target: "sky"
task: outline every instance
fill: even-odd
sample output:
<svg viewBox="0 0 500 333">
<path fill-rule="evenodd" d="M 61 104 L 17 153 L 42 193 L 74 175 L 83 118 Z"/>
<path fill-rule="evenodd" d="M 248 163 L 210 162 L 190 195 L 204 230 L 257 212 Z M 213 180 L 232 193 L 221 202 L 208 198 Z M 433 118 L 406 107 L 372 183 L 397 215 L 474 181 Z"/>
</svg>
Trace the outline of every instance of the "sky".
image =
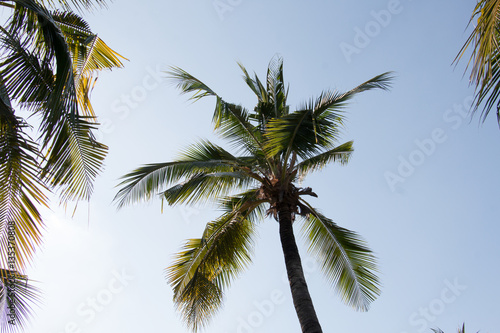
<svg viewBox="0 0 500 333">
<path fill-rule="evenodd" d="M 218 142 L 212 131 L 211 118 L 215 101 L 208 98 L 193 104 L 164 77 L 170 65 L 181 67 L 209 85 L 228 101 L 253 108 L 256 100 L 243 81 L 237 62 L 264 78 L 271 57 L 278 55 L 284 58 L 284 78 L 290 84 L 289 103 L 292 109 L 329 88 L 345 91 L 381 73 L 393 70 L 395 78 L 390 91 L 375 90 L 358 95 L 347 108 L 347 123 L 341 141 L 354 140 L 355 153 L 347 166 L 332 165 L 303 181 L 319 195 L 309 201 L 341 226 L 359 233 L 378 257 L 382 292 L 368 312 L 358 312 L 344 304 L 328 284 L 299 236 L 297 236 L 311 295 L 324 332 L 363 332 L 422 333 L 438 327 L 452 333 L 465 321 L 468 332 L 496 332 L 499 322 L 497 302 L 500 297 L 498 285 L 500 244 L 495 237 L 499 234 L 500 142 L 500 131 L 493 114 L 483 123 L 467 114 L 474 92 L 466 74 L 467 55 L 456 66 L 452 63 L 471 31 L 467 26 L 475 2 L 443 0 L 277 1 L 254 0 L 116 1 L 105 9 L 84 15 L 92 28 L 108 45 L 128 59 L 124 68 L 101 74 L 91 97 L 102 126 L 96 136 L 110 147 L 105 169 L 96 182 L 92 201 L 80 203 L 76 212 L 59 206 L 55 196 L 51 210 L 45 212 L 46 229 L 43 244 L 27 274 L 43 292 L 43 299 L 26 333 L 188 332 L 175 308 L 164 271 L 185 239 L 200 237 L 205 224 L 218 215 L 213 206 L 165 207 L 162 214 L 159 200 L 118 210 L 112 202 L 121 176 L 142 164 L 174 160 L 179 150 L 202 137 Z M 286 279 L 276 221 L 268 219 L 259 224 L 253 263 L 227 290 L 224 305 L 203 333 L 243 333 L 300 332 Z"/>
</svg>

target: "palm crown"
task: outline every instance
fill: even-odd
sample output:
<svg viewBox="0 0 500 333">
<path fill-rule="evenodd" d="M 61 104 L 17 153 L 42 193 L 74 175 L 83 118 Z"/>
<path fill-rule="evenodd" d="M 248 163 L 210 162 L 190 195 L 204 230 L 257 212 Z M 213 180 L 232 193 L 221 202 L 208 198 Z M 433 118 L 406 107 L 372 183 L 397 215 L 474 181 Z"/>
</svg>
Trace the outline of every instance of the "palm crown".
<svg viewBox="0 0 500 333">
<path fill-rule="evenodd" d="M 299 216 L 311 253 L 315 256 L 329 281 L 336 287 L 345 302 L 363 311 L 379 292 L 375 259 L 372 253 L 355 233 L 338 226 L 305 200 L 304 196 L 317 196 L 311 189 L 298 187 L 296 181 L 332 162 L 347 163 L 352 150 L 352 141 L 338 145 L 339 131 L 343 123 L 343 109 L 349 99 L 360 92 L 376 88 L 387 89 L 390 78 L 389 73 L 382 74 L 345 93 L 326 91 L 291 113 L 286 101 L 288 92 L 283 77 L 283 63 L 279 57 L 270 61 L 264 85 L 256 75 L 253 79 L 244 67 L 240 65 L 246 83 L 257 97 L 257 104 L 252 112 L 239 105 L 227 102 L 201 81 L 179 68 L 173 68 L 168 74 L 184 93 L 192 93 L 193 100 L 214 95 L 216 103 L 213 119 L 215 131 L 235 148 L 235 154 L 208 141 L 201 141 L 185 149 L 176 161 L 146 165 L 126 174 L 116 197 L 119 207 L 158 195 L 170 205 L 182 203 L 192 204 L 209 200 L 217 200 L 224 212 L 217 220 L 208 223 L 201 238 L 187 240 L 173 263 L 167 270 L 167 278 L 174 291 L 174 300 L 181 310 L 185 321 L 194 331 L 206 324 L 211 316 L 221 305 L 224 290 L 230 283 L 251 261 L 253 242 L 258 221 L 270 215 L 280 223 L 280 233 L 289 279 L 300 281 L 306 290 L 292 290 L 295 306 L 304 332 L 314 332 L 304 327 L 313 326 L 306 317 L 316 317 L 306 309 L 314 311 L 310 303 L 295 298 L 298 291 L 308 294 L 292 230 L 292 223 Z"/>
</svg>

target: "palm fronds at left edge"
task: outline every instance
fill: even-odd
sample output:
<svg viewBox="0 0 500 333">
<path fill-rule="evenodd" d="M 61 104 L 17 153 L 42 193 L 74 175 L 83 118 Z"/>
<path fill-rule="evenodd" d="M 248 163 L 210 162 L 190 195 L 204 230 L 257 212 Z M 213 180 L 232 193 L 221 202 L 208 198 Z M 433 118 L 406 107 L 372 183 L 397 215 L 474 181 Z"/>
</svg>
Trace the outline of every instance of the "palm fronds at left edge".
<svg viewBox="0 0 500 333">
<path fill-rule="evenodd" d="M 0 332 L 5 333 L 23 332 L 31 317 L 33 316 L 34 308 L 40 305 L 41 299 L 41 294 L 38 288 L 34 287 L 31 281 L 28 280 L 27 276 L 23 275 L 16 271 L 0 269 Z"/>
<path fill-rule="evenodd" d="M 88 199 L 92 192 L 92 184 L 101 168 L 107 148 L 95 140 L 92 132 L 98 125 L 89 102 L 89 95 L 98 70 L 114 67 L 121 67 L 120 57 L 90 31 L 83 20 L 79 20 L 73 15 L 50 11 L 40 2 L 29 0 L 0 1 L 0 5 L 12 10 L 12 15 L 0 28 L 0 47 L 2 54 L 0 61 L 0 258 L 0 269 L 11 272 L 10 276 L 21 276 L 24 282 L 18 286 L 19 323 L 24 323 L 29 314 L 29 300 L 23 302 L 23 298 L 34 299 L 32 288 L 28 288 L 23 273 L 41 242 L 41 232 L 44 227 L 39 208 L 48 205 L 48 192 L 55 188 L 61 189 L 61 201 Z M 16 115 L 13 105 L 41 117 L 41 125 L 36 132 L 41 140 L 32 139 L 28 134 L 32 128 L 26 120 Z M 2 330 L 11 331 L 22 329 L 22 325 L 12 326 L 7 325 Z"/>
<path fill-rule="evenodd" d="M 74 14 L 69 13 L 51 12 L 33 1 L 12 0 L 15 4 L 26 12 L 36 13 L 36 15 L 18 15 L 17 21 L 12 23 L 19 25 L 19 21 L 26 23 L 20 31 L 2 29 L 3 48 L 9 51 L 4 57 L 1 69 L 9 96 L 24 108 L 42 116 L 40 131 L 43 152 L 47 155 L 43 168 L 50 185 L 60 189 L 62 201 L 89 199 L 92 192 L 92 184 L 102 167 L 107 147 L 95 140 L 93 133 L 97 126 L 96 118 L 89 101 L 89 94 L 98 71 L 115 67 L 121 67 L 120 56 L 113 51 L 89 29 L 87 23 Z M 38 27 L 34 32 L 29 27 Z"/>
</svg>

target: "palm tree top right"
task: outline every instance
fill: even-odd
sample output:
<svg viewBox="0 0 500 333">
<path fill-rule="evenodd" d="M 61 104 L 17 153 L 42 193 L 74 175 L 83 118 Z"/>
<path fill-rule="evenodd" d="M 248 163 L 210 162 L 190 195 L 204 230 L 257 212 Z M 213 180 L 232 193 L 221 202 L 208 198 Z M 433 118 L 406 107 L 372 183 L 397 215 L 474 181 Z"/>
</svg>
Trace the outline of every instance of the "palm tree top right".
<svg viewBox="0 0 500 333">
<path fill-rule="evenodd" d="M 144 165 L 123 176 L 119 191 L 115 198 L 119 207 L 159 197 L 170 205 L 214 202 L 221 206 L 222 215 L 214 221 L 208 222 L 201 238 L 187 239 L 167 270 L 167 278 L 174 292 L 174 300 L 189 328 L 195 331 L 205 326 L 221 306 L 225 289 L 251 262 L 256 230 L 260 222 L 270 217 L 278 222 L 282 249 L 293 301 L 302 332 L 322 332 L 306 283 L 292 225 L 299 224 L 311 254 L 319 263 L 328 281 L 338 292 L 342 300 L 358 310 L 367 310 L 370 303 L 380 294 L 376 260 L 372 252 L 357 234 L 339 226 L 304 199 L 317 196 L 311 188 L 297 185 L 305 176 L 334 162 L 346 165 L 353 150 L 353 141 L 340 143 L 340 131 L 344 122 L 344 109 L 348 101 L 360 92 L 375 89 L 388 90 L 392 76 L 390 72 L 379 75 L 346 92 L 324 91 L 292 112 L 287 104 L 288 89 L 283 77 L 283 60 L 275 56 L 268 65 L 266 81 L 260 81 L 256 74 L 252 77 L 240 63 L 244 81 L 257 97 L 257 104 L 251 111 L 240 105 L 227 102 L 204 83 L 180 68 L 173 67 L 167 74 L 183 93 L 190 93 L 193 100 L 214 96 L 216 100 L 213 122 L 215 132 L 231 146 L 227 149 L 206 140 L 202 140 L 184 149 L 177 159 L 169 162 Z"/>
<path fill-rule="evenodd" d="M 469 23 L 474 25 L 474 28 L 463 46 L 456 57 L 453 63 L 457 64 L 468 48 L 471 52 L 470 58 L 467 64 L 467 68 L 471 65 L 471 72 L 469 78 L 469 83 L 475 87 L 473 106 L 471 106 L 471 116 L 482 108 L 480 119 L 483 123 L 492 109 L 496 113 L 498 125 L 500 126 L 500 59 L 498 55 L 500 50 L 500 34 L 498 33 L 500 28 L 500 0 L 477 0 L 477 3 L 473 10 Z"/>
</svg>

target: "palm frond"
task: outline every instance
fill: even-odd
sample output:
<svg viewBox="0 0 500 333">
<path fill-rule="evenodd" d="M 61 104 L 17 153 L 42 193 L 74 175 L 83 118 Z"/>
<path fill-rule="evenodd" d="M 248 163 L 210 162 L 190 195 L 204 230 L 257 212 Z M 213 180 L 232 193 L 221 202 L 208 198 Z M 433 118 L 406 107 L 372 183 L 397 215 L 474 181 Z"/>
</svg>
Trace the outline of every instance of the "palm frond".
<svg viewBox="0 0 500 333">
<path fill-rule="evenodd" d="M 87 22 L 73 12 L 61 12 L 57 11 L 52 14 L 55 22 L 58 24 L 65 38 L 72 56 L 73 69 L 75 77 L 75 87 L 80 111 L 87 116 L 95 117 L 90 101 L 89 96 L 91 90 L 96 80 L 96 75 L 99 71 L 107 69 L 119 68 L 123 67 L 121 60 L 127 60 L 108 46 L 105 42 L 92 32 Z"/>
<path fill-rule="evenodd" d="M 78 95 L 75 80 L 72 55 L 67 42 L 58 24 L 47 10 L 32 0 L 16 0 L 16 4 L 36 14 L 38 18 L 40 32 L 43 37 L 43 44 L 55 58 L 56 68 L 55 80 L 49 95 L 46 100 L 41 101 L 40 110 L 43 114 L 41 127 L 42 147 L 47 153 L 44 177 L 48 177 L 51 185 L 61 188 L 61 201 L 88 199 L 92 192 L 94 179 L 102 169 L 107 147 L 95 141 L 92 131 L 96 126 L 94 117 L 90 115 L 84 116 L 80 115 L 78 108 L 79 101 L 86 104 L 87 100 Z"/>
<path fill-rule="evenodd" d="M 117 68 L 123 67 L 121 60 L 126 60 L 125 58 L 107 46 L 105 42 L 91 31 L 89 24 L 79 16 L 72 12 L 61 12 L 57 11 L 51 14 L 60 28 L 66 40 L 71 53 L 73 57 L 74 70 L 77 75 L 84 74 L 92 71 Z"/>
<path fill-rule="evenodd" d="M 51 185 L 60 188 L 62 201 L 88 199 L 92 192 L 92 185 L 96 175 L 103 169 L 103 161 L 107 150 L 106 146 L 96 142 L 93 133 L 97 126 L 95 116 L 90 102 L 89 95 L 95 81 L 94 75 L 98 70 L 120 66 L 119 56 L 102 42 L 96 35 L 92 34 L 86 22 L 74 14 L 57 12 L 51 13 L 38 2 L 31 0 L 12 0 L 16 5 L 15 18 L 9 27 L 23 26 L 24 35 L 28 36 L 26 42 L 12 52 L 11 57 L 18 62 L 7 59 L 6 73 L 9 86 L 19 90 L 14 97 L 20 100 L 22 106 L 40 112 L 42 116 L 40 131 L 42 142 L 42 149 L 47 156 L 43 176 L 48 178 Z M 39 66 L 35 60 L 41 54 L 43 61 Z"/>
<path fill-rule="evenodd" d="M 243 145 L 249 151 L 254 152 L 259 145 L 259 133 L 249 121 L 248 115 L 248 111 L 241 106 L 226 102 L 211 89 L 201 81 L 185 71 L 177 67 L 172 67 L 167 74 L 175 83 L 182 93 L 193 93 L 190 99 L 195 101 L 208 96 L 214 96 L 217 98 L 216 105 L 213 117 L 214 129 L 218 131 L 223 137 L 228 138 L 235 144 Z"/>
<path fill-rule="evenodd" d="M 292 151 L 304 159 L 315 155 L 322 149 L 327 149 L 333 146 L 338 138 L 339 130 L 337 124 L 341 122 L 336 118 L 332 117 L 325 117 L 325 113 L 321 114 L 319 118 L 313 111 L 313 109 L 306 109 L 292 112 L 281 118 L 273 118 L 268 122 L 266 131 L 264 135 L 266 140 L 265 145 L 266 154 L 273 156 L 284 154 L 284 160 L 287 160 Z M 333 118 L 333 121 L 329 119 L 327 118 Z"/>
<path fill-rule="evenodd" d="M 394 76 L 393 72 L 386 72 L 372 78 L 352 89 L 344 95 L 350 95 L 351 97 L 356 94 L 362 92 L 375 89 L 379 89 L 386 90 L 390 89 L 391 85 L 391 81 L 393 80 Z"/>
<path fill-rule="evenodd" d="M 193 95 L 189 98 L 195 101 L 207 96 L 218 96 L 215 92 L 202 82 L 187 72 L 178 67 L 171 67 L 169 71 L 166 72 L 168 78 L 172 79 L 172 80 L 181 91 L 182 94 L 189 93 L 193 93 Z"/>
<path fill-rule="evenodd" d="M 18 34 L 23 36 L 31 42 L 32 49 L 39 51 L 40 56 L 43 57 L 47 54 L 45 52 L 50 53 L 50 49 L 45 49 L 41 47 L 40 42 L 43 41 L 43 34 L 41 28 L 42 23 L 37 12 L 26 8 L 26 4 L 30 4 L 27 2 L 13 0 L 11 1 L 8 0 L 0 2 L 0 5 L 12 9 L 12 14 L 9 18 L 3 25 L 10 33 Z M 42 3 L 38 3 L 39 6 L 46 8 Z"/>
<path fill-rule="evenodd" d="M 268 201 L 258 198 L 260 189 L 250 189 L 244 192 L 231 196 L 220 198 L 219 202 L 222 210 L 228 213 L 236 211 L 244 212 L 242 214 L 248 218 L 252 221 L 262 220 L 266 217 L 267 213 L 267 209 L 263 206 Z"/>
<path fill-rule="evenodd" d="M 114 201 L 118 203 L 118 208 L 139 202 L 148 200 L 157 195 L 162 191 L 170 184 L 176 181 L 180 180 L 184 177 L 195 174 L 205 167 L 219 167 L 223 164 L 218 161 L 210 162 L 200 162 L 196 163 L 192 162 L 177 161 L 173 162 L 159 163 L 145 165 L 136 169 L 122 177 L 123 181 L 118 184 L 118 187 L 122 187 L 115 196 Z"/>
<path fill-rule="evenodd" d="M 196 174 L 185 181 L 170 188 L 160 194 L 162 198 L 166 199 L 169 205 L 173 205 L 181 203 L 192 204 L 209 201 L 215 201 L 221 196 L 228 195 L 237 189 L 245 188 L 256 181 L 246 173 L 241 171 L 233 171 L 231 172 L 224 172 L 204 173 Z"/>
<path fill-rule="evenodd" d="M 321 214 L 306 202 L 301 200 L 303 204 L 307 206 L 311 212 L 308 217 L 304 218 L 303 231 L 311 253 L 318 261 L 329 283 L 334 286 L 345 303 L 359 310 L 367 310 L 370 304 L 380 293 L 378 280 L 375 274 L 377 269 L 375 257 L 358 235 L 352 231 L 339 227 L 332 221 Z"/>
<path fill-rule="evenodd" d="M 327 165 L 333 162 L 338 162 L 343 165 L 347 163 L 353 151 L 353 141 L 349 141 L 323 153 L 314 156 L 302 161 L 296 165 L 300 177 L 303 177 L 310 172 L 320 170 Z"/>
<path fill-rule="evenodd" d="M 33 314 L 33 307 L 39 305 L 40 301 L 40 291 L 29 282 L 27 276 L 19 274 L 17 271 L 8 270 L 0 268 L 0 332 L 5 333 L 23 332 L 26 325 L 29 319 Z"/>
<path fill-rule="evenodd" d="M 485 121 L 490 111 L 496 108 L 497 120 L 500 126 L 500 52 L 497 51 L 494 56 L 494 60 L 492 62 L 490 76 L 488 79 L 483 79 L 478 85 L 479 89 L 476 86 L 476 94 L 473 103 L 472 112 L 477 112 L 481 105 L 484 105 L 480 118 L 483 123 Z"/>
<path fill-rule="evenodd" d="M 39 33 L 42 38 L 46 64 L 56 63 L 56 72 L 55 79 L 44 92 L 43 88 L 49 83 L 44 78 L 48 76 L 48 64 L 45 68 L 38 76 L 32 76 L 37 79 L 28 87 L 34 87 L 30 90 L 36 91 L 37 85 L 41 86 L 41 91 L 45 94 L 30 94 L 27 98 L 25 93 L 20 97 L 20 101 L 28 101 L 36 106 L 43 115 L 41 127 L 42 147 L 48 154 L 45 167 L 45 176 L 49 174 L 52 186 L 63 186 L 63 199 L 77 199 L 88 198 L 92 190 L 92 182 L 95 174 L 101 169 L 105 147 L 94 142 L 91 131 L 93 118 L 82 119 L 78 113 L 78 99 L 76 94 L 71 54 L 65 39 L 58 25 L 54 20 L 50 12 L 39 4 L 31 0 L 15 0 L 15 4 L 36 15 L 36 22 Z M 18 86 L 24 80 L 30 83 L 30 70 L 24 70 L 23 75 L 20 79 L 16 79 L 15 75 L 19 69 L 26 69 L 35 61 L 29 62 L 28 56 L 14 54 L 15 59 L 18 59 L 21 65 L 7 68 L 5 75 L 12 80 L 6 82 L 12 86 Z"/>
<path fill-rule="evenodd" d="M 237 211 L 225 214 L 216 221 L 208 223 L 202 238 L 187 240 L 181 252 L 175 256 L 174 263 L 166 269 L 167 278 L 174 291 L 174 301 L 180 310 L 184 320 L 194 332 L 205 326 L 220 307 L 224 294 L 224 289 L 228 287 L 231 281 L 235 278 L 250 264 L 253 245 L 252 238 L 255 232 L 253 222 Z"/>
<path fill-rule="evenodd" d="M 217 98 L 216 106 L 213 118 L 214 127 L 223 138 L 228 139 L 234 143 L 232 144 L 243 143 L 246 147 L 253 141 L 259 141 L 256 137 L 259 134 L 249 121 L 247 110 L 241 106 L 225 102 L 222 98 L 218 97 Z"/>
<path fill-rule="evenodd" d="M 3 80 L 2 81 L 10 98 L 18 101 L 21 106 L 36 112 L 48 99 L 53 90 L 54 79 L 50 59 L 44 58 L 40 59 L 39 54 L 30 51 L 30 41 L 22 36 L 12 33 L 0 26 L 0 41 L 2 48 L 5 52 L 2 57 L 0 68 Z"/>
<path fill-rule="evenodd" d="M 66 10 L 72 10 L 74 9 L 80 12 L 87 11 L 92 11 L 99 8 L 107 8 L 107 1 L 103 0 L 39 0 L 40 3 L 47 7 L 51 8 L 55 8 L 60 6 Z"/>
<path fill-rule="evenodd" d="M 118 186 L 123 188 L 117 194 L 114 200 L 118 202 L 119 209 L 125 205 L 149 199 L 163 191 L 171 184 L 177 183 L 200 174 L 210 174 L 226 172 L 244 171 L 247 176 L 258 179 L 258 175 L 252 172 L 250 167 L 252 166 L 255 160 L 251 157 L 247 158 L 237 158 L 222 148 L 207 141 L 202 141 L 187 148 L 176 161 L 164 163 L 150 164 L 139 168 L 129 173 L 122 177 L 123 181 Z"/>
<path fill-rule="evenodd" d="M 390 71 L 377 76 L 344 93 L 328 91 L 321 93 L 319 97 L 302 106 L 299 110 L 277 119 L 270 119 L 265 135 L 266 141 L 266 150 L 268 154 L 275 156 L 284 153 L 287 160 L 293 150 L 299 156 L 305 159 L 315 155 L 322 149 L 329 149 L 335 146 L 339 136 L 343 123 L 343 116 L 342 111 L 348 100 L 361 92 L 377 88 L 385 90 L 389 88 L 392 77 Z"/>
<path fill-rule="evenodd" d="M 239 148 L 239 150 L 254 156 L 258 156 L 262 157 L 263 163 L 269 162 L 265 158 L 261 132 L 254 126 L 250 123 L 248 111 L 241 106 L 228 103 L 223 100 L 218 96 L 213 119 L 215 130 L 220 134 L 222 138 L 229 140 L 232 145 Z"/>
<path fill-rule="evenodd" d="M 263 84 L 261 82 L 256 74 L 254 72 L 254 79 L 252 79 L 245 67 L 242 64 L 238 62 L 238 66 L 239 66 L 243 73 L 243 78 L 245 82 L 252 91 L 254 92 L 257 97 L 259 102 L 268 102 L 268 98 L 267 91 Z"/>
<path fill-rule="evenodd" d="M 283 65 L 281 57 L 275 57 L 270 61 L 266 78 L 266 86 L 264 86 L 256 74 L 254 72 L 254 78 L 250 77 L 245 67 L 240 62 L 238 64 L 243 72 L 243 77 L 246 83 L 256 95 L 258 100 L 257 104 L 254 110 L 255 112 L 248 117 L 258 123 L 258 127 L 261 132 L 264 133 L 266 129 L 266 125 L 269 120 L 278 117 L 288 114 L 289 107 L 286 105 L 286 101 L 288 90 L 284 87 L 283 70 Z"/>
<path fill-rule="evenodd" d="M 207 140 L 201 140 L 198 142 L 193 144 L 182 150 L 180 154 L 178 159 L 179 161 L 194 162 L 203 162 L 219 160 L 220 161 L 230 161 L 237 162 L 237 157 L 236 157 L 225 149 Z"/>
<path fill-rule="evenodd" d="M 20 269 L 24 269 L 32 258 L 36 248 L 41 244 L 41 228 L 43 228 L 43 222 L 37 207 L 39 205 L 47 206 L 48 200 L 45 194 L 47 189 L 39 174 L 39 162 L 40 154 L 37 146 L 23 131 L 27 126 L 21 118 L 15 117 L 9 103 L 4 87 L 1 92 L 0 115 L 0 265 L 7 267 L 9 259 L 8 254 L 8 249 L 12 245 L 8 234 L 14 234 L 15 259 Z"/>
<path fill-rule="evenodd" d="M 376 76 L 348 91 L 343 93 L 328 91 L 323 92 L 313 103 L 312 101 L 301 109 L 312 109 L 317 116 L 318 116 L 326 112 L 328 117 L 341 120 L 343 119 L 342 111 L 347 104 L 347 102 L 358 94 L 365 91 L 376 89 L 388 90 L 390 88 L 393 77 L 393 72 L 387 72 Z"/>
<path fill-rule="evenodd" d="M 48 178 L 51 185 L 61 188 L 61 198 L 62 202 L 82 199 L 87 200 L 91 197 L 93 190 L 93 184 L 98 174 L 103 168 L 103 164 L 107 151 L 107 146 L 95 141 L 92 132 L 96 127 L 92 122 L 88 122 L 86 117 L 82 117 L 77 115 L 72 116 L 67 114 L 59 122 L 57 130 L 46 144 L 49 148 L 49 155 L 44 170 L 44 176 Z"/>
<path fill-rule="evenodd" d="M 258 86 L 255 81 L 251 78 L 246 69 L 242 64 L 238 62 L 238 66 L 239 66 L 243 73 L 243 75 L 242 76 L 245 82 L 248 86 L 255 94 L 257 97 L 259 101 L 263 99 L 264 98 L 261 87 Z"/>
<path fill-rule="evenodd" d="M 458 62 L 468 48 L 472 48 L 472 53 L 467 65 L 467 68 L 471 66 L 470 82 L 476 86 L 476 96 L 475 96 L 473 112 L 477 111 L 482 103 L 485 102 L 481 117 L 484 122 L 491 109 L 497 107 L 497 120 L 500 125 L 500 108 L 499 104 L 500 74 L 499 66 L 500 56 L 499 50 L 500 8 L 500 0 L 479 0 L 474 9 L 469 24 L 475 23 L 475 27 L 454 60 L 454 64 Z"/>
<path fill-rule="evenodd" d="M 268 68 L 267 77 L 267 94 L 269 97 L 269 103 L 274 107 L 273 117 L 278 118 L 285 116 L 288 112 L 288 108 L 286 104 L 287 91 L 285 87 L 283 71 L 283 59 L 280 57 L 274 57 L 269 64 Z"/>
</svg>

